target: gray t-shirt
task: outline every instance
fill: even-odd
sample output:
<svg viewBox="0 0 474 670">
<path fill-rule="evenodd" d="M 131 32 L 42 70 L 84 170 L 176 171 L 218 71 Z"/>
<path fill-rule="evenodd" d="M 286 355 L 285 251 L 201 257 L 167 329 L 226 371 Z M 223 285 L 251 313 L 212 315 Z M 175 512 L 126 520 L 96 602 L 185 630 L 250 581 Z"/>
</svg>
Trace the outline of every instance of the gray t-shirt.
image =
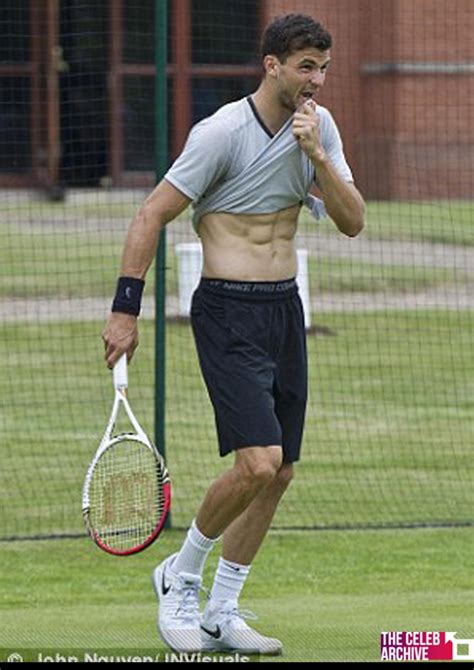
<svg viewBox="0 0 474 670">
<path fill-rule="evenodd" d="M 256 214 L 276 212 L 306 200 L 310 188 L 317 179 L 314 167 L 293 136 L 291 118 L 274 137 L 260 118 L 250 97 L 223 106 L 217 112 L 201 121 L 192 128 L 183 151 L 165 175 L 165 179 L 193 201 L 195 228 L 203 214 L 212 211 L 220 211 L 249 214 Z M 320 128 L 321 142 L 334 167 L 345 181 L 352 181 L 352 173 L 345 159 L 341 139 L 336 125 L 329 111 L 318 105 L 317 110 L 320 117 Z"/>
</svg>

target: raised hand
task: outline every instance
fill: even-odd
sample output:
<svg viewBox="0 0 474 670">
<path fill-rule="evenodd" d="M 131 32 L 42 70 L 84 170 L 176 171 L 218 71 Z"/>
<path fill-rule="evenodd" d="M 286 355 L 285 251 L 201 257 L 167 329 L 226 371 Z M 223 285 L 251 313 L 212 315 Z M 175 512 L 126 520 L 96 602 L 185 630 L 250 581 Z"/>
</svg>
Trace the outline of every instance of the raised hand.
<svg viewBox="0 0 474 670">
<path fill-rule="evenodd" d="M 292 127 L 293 133 L 301 148 L 313 162 L 323 161 L 327 158 L 326 153 L 321 143 L 320 132 L 320 119 L 317 110 L 317 106 L 315 102 L 311 100 L 304 103 L 294 114 Z"/>
</svg>

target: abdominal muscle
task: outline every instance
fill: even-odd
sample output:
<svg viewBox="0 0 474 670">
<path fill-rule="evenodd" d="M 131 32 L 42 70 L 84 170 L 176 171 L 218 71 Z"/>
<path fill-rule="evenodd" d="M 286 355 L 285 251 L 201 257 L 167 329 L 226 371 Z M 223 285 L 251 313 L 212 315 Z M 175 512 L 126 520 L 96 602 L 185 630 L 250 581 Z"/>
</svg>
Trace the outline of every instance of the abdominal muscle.
<svg viewBox="0 0 474 670">
<path fill-rule="evenodd" d="M 200 221 L 199 232 L 203 248 L 203 276 L 207 278 L 218 278 L 245 281 L 277 281 L 297 276 L 297 260 L 294 242 L 296 232 L 298 216 L 301 207 L 299 204 L 270 214 L 248 215 L 214 212 L 204 215 Z"/>
</svg>

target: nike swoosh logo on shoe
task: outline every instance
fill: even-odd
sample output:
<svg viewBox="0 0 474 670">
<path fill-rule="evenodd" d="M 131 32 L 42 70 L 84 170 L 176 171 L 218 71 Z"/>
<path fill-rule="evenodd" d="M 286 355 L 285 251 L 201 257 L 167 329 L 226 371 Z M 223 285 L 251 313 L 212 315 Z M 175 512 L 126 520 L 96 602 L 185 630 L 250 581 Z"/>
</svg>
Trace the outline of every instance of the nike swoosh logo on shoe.
<svg viewBox="0 0 474 670">
<path fill-rule="evenodd" d="M 217 625 L 215 631 L 212 631 L 208 629 L 201 625 L 201 629 L 210 636 L 215 639 L 217 639 L 221 637 L 221 630 L 219 626 L 220 625 Z"/>
<path fill-rule="evenodd" d="M 167 586 L 165 582 L 165 572 L 163 569 L 162 578 L 162 594 L 165 595 L 168 593 L 171 587 L 171 584 Z"/>
</svg>

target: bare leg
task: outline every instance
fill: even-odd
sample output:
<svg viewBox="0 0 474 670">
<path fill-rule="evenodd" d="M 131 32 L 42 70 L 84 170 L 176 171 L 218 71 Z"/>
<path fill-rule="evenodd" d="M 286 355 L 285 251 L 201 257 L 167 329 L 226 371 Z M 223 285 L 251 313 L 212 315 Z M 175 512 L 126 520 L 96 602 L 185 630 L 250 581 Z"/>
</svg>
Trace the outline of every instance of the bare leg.
<svg viewBox="0 0 474 670">
<path fill-rule="evenodd" d="M 210 487 L 196 517 L 196 524 L 202 534 L 209 538 L 214 538 L 220 535 L 246 508 L 259 493 L 263 489 L 274 479 L 281 465 L 282 457 L 282 449 L 278 445 L 268 447 L 250 447 L 237 451 L 234 467 L 220 476 Z"/>
<path fill-rule="evenodd" d="M 223 558 L 230 561 L 244 565 L 250 565 L 256 554 L 267 532 L 279 502 L 290 482 L 293 474 L 293 466 L 289 464 L 283 464 L 274 479 L 263 489 L 257 494 L 246 508 L 228 527 L 225 531 L 223 539 Z"/>
</svg>

